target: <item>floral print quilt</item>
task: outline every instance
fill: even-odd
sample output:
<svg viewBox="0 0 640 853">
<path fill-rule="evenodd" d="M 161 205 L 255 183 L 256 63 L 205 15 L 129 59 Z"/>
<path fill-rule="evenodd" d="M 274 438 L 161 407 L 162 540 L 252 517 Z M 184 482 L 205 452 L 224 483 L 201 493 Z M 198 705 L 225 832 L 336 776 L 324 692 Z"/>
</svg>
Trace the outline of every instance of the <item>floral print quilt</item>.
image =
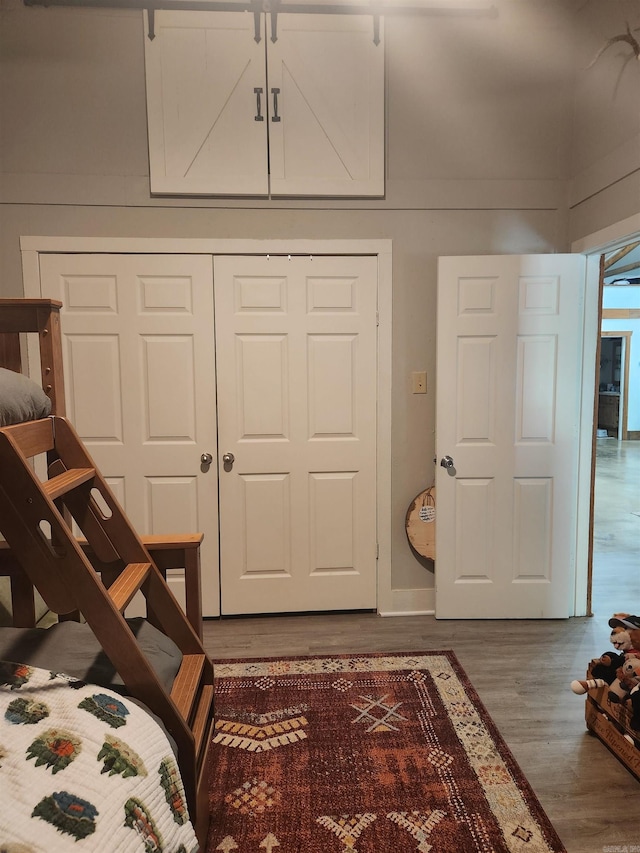
<svg viewBox="0 0 640 853">
<path fill-rule="evenodd" d="M 123 853 L 196 853 L 198 845 L 187 810 L 182 782 L 171 746 L 163 729 L 136 703 L 115 692 L 56 673 L 18 663 L 0 661 L 0 850 L 13 853 L 105 851 Z"/>
</svg>

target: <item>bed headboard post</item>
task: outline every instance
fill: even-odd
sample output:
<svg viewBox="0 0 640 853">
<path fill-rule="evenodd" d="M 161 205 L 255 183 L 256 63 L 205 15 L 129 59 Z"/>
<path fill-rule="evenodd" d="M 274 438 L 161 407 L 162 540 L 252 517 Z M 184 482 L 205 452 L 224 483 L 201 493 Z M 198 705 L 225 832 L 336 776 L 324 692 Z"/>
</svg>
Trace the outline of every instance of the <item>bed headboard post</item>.
<svg viewBox="0 0 640 853">
<path fill-rule="evenodd" d="M 20 333 L 37 332 L 39 337 L 40 361 L 43 388 L 52 401 L 52 414 L 65 416 L 65 404 L 60 317 L 61 301 L 49 299 L 0 299 L 0 365 L 21 373 L 22 365 L 20 342 Z"/>
<path fill-rule="evenodd" d="M 60 304 L 49 301 L 49 304 L 38 307 L 38 326 L 40 345 L 40 356 L 43 388 L 52 401 L 52 414 L 65 417 L 65 404 L 60 317 Z"/>
</svg>

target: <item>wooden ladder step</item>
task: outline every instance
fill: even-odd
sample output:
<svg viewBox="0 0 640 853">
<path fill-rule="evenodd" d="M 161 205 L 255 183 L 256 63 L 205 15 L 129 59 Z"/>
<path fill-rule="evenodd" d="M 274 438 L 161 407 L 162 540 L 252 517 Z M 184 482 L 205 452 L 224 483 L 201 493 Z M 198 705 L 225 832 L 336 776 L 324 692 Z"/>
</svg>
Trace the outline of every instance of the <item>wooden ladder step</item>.
<svg viewBox="0 0 640 853">
<path fill-rule="evenodd" d="M 200 756 L 202 748 L 204 744 L 204 739 L 209 729 L 209 723 L 211 716 L 211 711 L 214 695 L 214 688 L 212 684 L 205 684 L 200 695 L 200 696 L 193 723 L 192 730 L 194 735 L 196 756 Z"/>
<path fill-rule="evenodd" d="M 95 469 L 91 468 L 78 468 L 76 469 L 69 469 L 58 475 L 42 483 L 42 490 L 51 500 L 55 500 L 65 494 L 82 484 L 94 478 L 95 474 Z"/>
<path fill-rule="evenodd" d="M 151 563 L 131 563 L 126 566 L 111 585 L 108 590 L 109 595 L 114 604 L 119 611 L 123 612 L 126 608 L 149 575 L 151 568 Z"/>
<path fill-rule="evenodd" d="M 195 702 L 198 697 L 200 683 L 207 656 L 200 654 L 185 654 L 171 690 L 171 697 L 177 707 L 182 718 L 189 723 Z"/>
</svg>

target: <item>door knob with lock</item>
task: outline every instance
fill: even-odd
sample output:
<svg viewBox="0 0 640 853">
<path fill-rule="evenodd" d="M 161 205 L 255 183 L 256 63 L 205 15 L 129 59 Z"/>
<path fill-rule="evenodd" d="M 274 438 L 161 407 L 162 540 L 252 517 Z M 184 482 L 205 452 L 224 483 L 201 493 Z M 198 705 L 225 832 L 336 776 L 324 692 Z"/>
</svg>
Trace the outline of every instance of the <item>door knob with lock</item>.
<svg viewBox="0 0 640 853">
<path fill-rule="evenodd" d="M 445 455 L 440 461 L 440 466 L 448 470 L 453 469 L 454 467 L 454 461 L 452 457 Z"/>
</svg>

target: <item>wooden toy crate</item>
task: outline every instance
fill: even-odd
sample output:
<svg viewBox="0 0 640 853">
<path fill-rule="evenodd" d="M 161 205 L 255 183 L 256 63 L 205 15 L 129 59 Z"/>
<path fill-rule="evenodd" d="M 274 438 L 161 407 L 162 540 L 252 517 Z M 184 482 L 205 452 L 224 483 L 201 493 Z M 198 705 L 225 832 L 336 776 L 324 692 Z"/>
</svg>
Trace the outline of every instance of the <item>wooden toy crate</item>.
<svg viewBox="0 0 640 853">
<path fill-rule="evenodd" d="M 640 779 L 640 732 L 631 728 L 630 724 L 631 712 L 626 705 L 608 702 L 608 686 L 589 691 L 586 698 L 585 715 L 587 729 L 596 735 L 604 744 L 639 781 Z M 587 677 L 592 677 L 588 672 Z"/>
</svg>

